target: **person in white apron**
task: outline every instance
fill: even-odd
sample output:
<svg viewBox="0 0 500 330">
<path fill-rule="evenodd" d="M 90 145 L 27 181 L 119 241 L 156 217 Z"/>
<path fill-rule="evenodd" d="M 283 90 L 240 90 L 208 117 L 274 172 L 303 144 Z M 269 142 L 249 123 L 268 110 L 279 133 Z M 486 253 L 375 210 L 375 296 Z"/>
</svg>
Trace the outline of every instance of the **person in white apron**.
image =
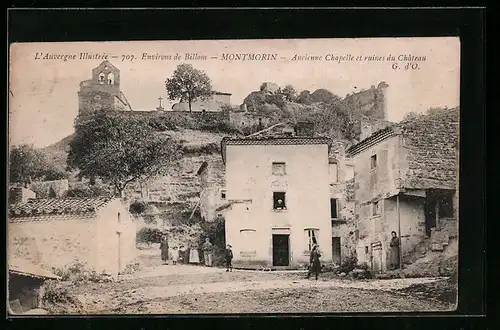
<svg viewBox="0 0 500 330">
<path fill-rule="evenodd" d="M 199 259 L 199 254 L 198 249 L 196 245 L 192 245 L 190 249 L 189 259 L 189 263 L 194 264 L 199 264 L 200 260 Z"/>
</svg>

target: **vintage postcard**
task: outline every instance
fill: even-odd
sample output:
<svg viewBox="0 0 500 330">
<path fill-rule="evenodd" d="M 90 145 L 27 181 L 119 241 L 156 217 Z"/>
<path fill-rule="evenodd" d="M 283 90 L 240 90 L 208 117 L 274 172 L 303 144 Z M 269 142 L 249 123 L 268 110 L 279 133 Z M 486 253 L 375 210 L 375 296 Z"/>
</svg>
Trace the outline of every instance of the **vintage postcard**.
<svg viewBox="0 0 500 330">
<path fill-rule="evenodd" d="M 17 43 L 10 46 L 9 115 L 8 313 L 12 315 L 71 314 L 161 314 L 304 313 L 452 311 L 457 307 L 458 239 L 458 204 L 460 40 L 453 37 L 431 38 L 298 39 L 36 43 Z"/>
</svg>

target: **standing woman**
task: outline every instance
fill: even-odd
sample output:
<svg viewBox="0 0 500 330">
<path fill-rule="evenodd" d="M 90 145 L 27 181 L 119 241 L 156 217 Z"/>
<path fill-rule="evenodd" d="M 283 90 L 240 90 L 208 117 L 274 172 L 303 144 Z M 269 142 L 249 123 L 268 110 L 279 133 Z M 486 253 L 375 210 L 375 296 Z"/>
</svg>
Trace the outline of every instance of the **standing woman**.
<svg viewBox="0 0 500 330">
<path fill-rule="evenodd" d="M 399 269 L 400 261 L 400 239 L 395 231 L 391 232 L 392 237 L 390 243 L 391 264 L 391 269 Z"/>
<path fill-rule="evenodd" d="M 169 251 L 168 240 L 166 235 L 163 235 L 160 242 L 161 258 L 164 265 L 168 263 Z"/>
<path fill-rule="evenodd" d="M 318 250 L 318 246 L 319 245 L 315 244 L 312 249 L 310 255 L 310 265 L 307 277 L 308 280 L 311 274 L 315 274 L 315 278 L 317 281 L 318 277 L 318 276 L 321 271 L 321 266 L 320 259 L 321 255 Z"/>
<path fill-rule="evenodd" d="M 198 245 L 196 243 L 192 243 L 189 250 L 189 263 L 194 264 L 199 264 L 200 262 L 198 249 Z"/>
</svg>

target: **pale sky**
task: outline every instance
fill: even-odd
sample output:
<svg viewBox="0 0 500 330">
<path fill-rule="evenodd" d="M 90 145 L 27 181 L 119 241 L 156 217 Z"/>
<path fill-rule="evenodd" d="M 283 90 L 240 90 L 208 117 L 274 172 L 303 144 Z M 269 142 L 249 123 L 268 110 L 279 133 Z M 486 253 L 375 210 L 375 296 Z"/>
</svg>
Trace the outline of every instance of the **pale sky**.
<svg viewBox="0 0 500 330">
<path fill-rule="evenodd" d="M 105 54 L 119 58 L 107 58 L 120 70 L 121 88 L 134 110 L 154 110 L 158 105 L 158 96 L 167 99 L 164 83 L 166 78 L 171 76 L 178 64 L 189 63 L 198 69 L 204 70 L 211 79 L 214 90 L 232 93 L 231 103 L 238 106 L 248 94 L 259 89 L 262 82 L 274 82 L 281 87 L 291 83 L 297 91 L 325 88 L 342 97 L 384 81 L 388 82 L 388 120 L 398 121 L 409 111 L 423 112 L 430 107 L 455 107 L 459 105 L 460 46 L 458 38 L 371 38 L 367 39 L 311 39 L 188 41 L 151 41 L 68 43 L 33 43 L 15 44 L 11 47 L 10 62 L 10 74 L 9 137 L 11 144 L 30 143 L 38 147 L 48 146 L 73 133 L 73 123 L 78 111 L 78 93 L 80 81 L 91 79 L 92 69 L 102 63 L 100 59 L 79 59 L 80 53 Z M 340 63 L 324 60 L 327 54 L 338 56 L 387 56 L 391 54 L 397 57 L 395 61 L 344 61 Z M 221 55 L 234 53 L 278 54 L 274 61 L 224 60 Z M 420 69 L 404 70 L 405 61 L 398 61 L 398 55 L 426 57 L 425 61 L 417 62 Z M 61 60 L 57 59 L 35 59 L 37 53 L 76 55 L 76 59 Z M 172 60 L 153 60 L 141 59 L 143 53 L 172 55 Z M 292 61 L 293 55 L 306 56 L 322 56 L 322 61 Z M 206 60 L 185 60 L 185 53 L 208 56 Z M 122 60 L 122 55 L 135 55 L 136 61 Z M 167 101 L 163 108 L 169 109 L 174 102 Z M 397 61 L 400 69 L 391 68 Z M 180 55 L 181 59 L 173 59 L 176 54 Z"/>
</svg>

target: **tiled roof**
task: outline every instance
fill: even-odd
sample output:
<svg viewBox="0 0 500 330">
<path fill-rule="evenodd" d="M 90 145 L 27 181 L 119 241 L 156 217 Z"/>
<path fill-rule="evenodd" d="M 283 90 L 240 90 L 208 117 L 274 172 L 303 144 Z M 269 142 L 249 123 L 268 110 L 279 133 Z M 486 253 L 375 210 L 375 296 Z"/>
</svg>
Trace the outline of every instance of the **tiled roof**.
<svg viewBox="0 0 500 330">
<path fill-rule="evenodd" d="M 9 218 L 24 217 L 31 217 L 43 215 L 81 214 L 85 213 L 94 212 L 99 208 L 111 201 L 113 198 L 102 197 L 97 198 L 84 198 L 42 199 L 32 199 L 25 203 L 12 204 L 9 208 Z"/>
<path fill-rule="evenodd" d="M 57 279 L 61 278 L 49 271 L 44 269 L 38 265 L 35 264 L 27 260 L 23 259 L 13 256 L 8 257 L 9 272 L 21 275 L 40 278 Z"/>
<path fill-rule="evenodd" d="M 231 139 L 224 140 L 225 145 L 293 145 L 316 144 L 328 144 L 332 141 L 328 138 L 324 137 L 313 137 L 295 136 L 293 137 L 255 137 L 251 138 Z"/>
<path fill-rule="evenodd" d="M 226 159 L 226 154 L 225 150 L 227 145 L 319 145 L 326 144 L 329 148 L 331 143 L 331 139 L 326 137 L 311 137 L 301 136 L 279 137 L 268 136 L 264 137 L 260 137 L 255 136 L 250 138 L 249 137 L 243 138 L 223 138 L 221 142 L 221 146 L 223 162 L 225 163 Z"/>
</svg>

